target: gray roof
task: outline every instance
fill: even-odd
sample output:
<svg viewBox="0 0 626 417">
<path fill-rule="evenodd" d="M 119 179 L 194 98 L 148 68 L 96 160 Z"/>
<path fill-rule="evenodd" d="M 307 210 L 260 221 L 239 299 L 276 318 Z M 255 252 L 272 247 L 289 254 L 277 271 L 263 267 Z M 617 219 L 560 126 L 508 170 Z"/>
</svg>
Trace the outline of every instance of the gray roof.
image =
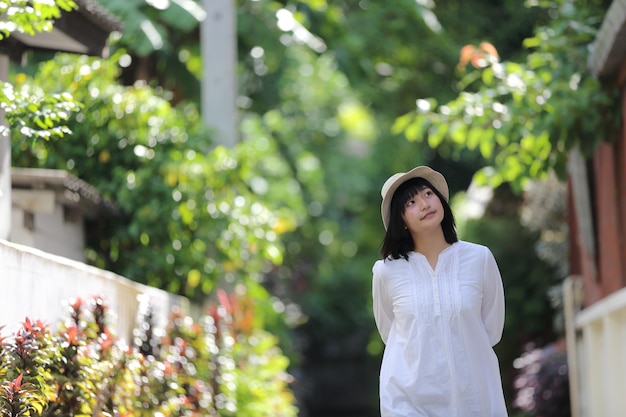
<svg viewBox="0 0 626 417">
<path fill-rule="evenodd" d="M 93 22 L 109 32 L 117 31 L 121 31 L 123 27 L 122 22 L 115 16 L 109 12 L 98 2 L 94 0 L 74 0 L 78 7 L 78 11 Z"/>
<path fill-rule="evenodd" d="M 26 50 L 38 50 L 73 53 L 104 57 L 108 55 L 107 41 L 110 34 L 115 31 L 121 31 L 123 27 L 121 21 L 105 9 L 96 0 L 74 0 L 78 8 L 69 12 L 63 11 L 60 17 L 55 21 L 51 32 L 42 32 L 31 35 L 15 31 L 8 37 L 0 40 L 0 52 L 9 55 L 11 59 L 23 65 Z"/>
<path fill-rule="evenodd" d="M 119 215 L 120 209 L 113 203 L 104 199 L 95 187 L 63 170 L 26 168 L 11 168 L 11 181 L 13 189 L 51 190 L 55 192 L 56 200 L 62 205 L 78 209 L 84 213 L 87 217 L 92 218 L 98 215 Z"/>
</svg>

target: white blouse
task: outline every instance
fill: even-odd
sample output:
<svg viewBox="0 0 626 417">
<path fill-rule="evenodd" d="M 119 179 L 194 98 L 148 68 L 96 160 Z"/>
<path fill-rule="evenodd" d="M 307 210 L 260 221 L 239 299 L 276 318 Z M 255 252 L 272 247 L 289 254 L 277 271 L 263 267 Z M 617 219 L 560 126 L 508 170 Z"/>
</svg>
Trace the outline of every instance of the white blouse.
<svg viewBox="0 0 626 417">
<path fill-rule="evenodd" d="M 491 251 L 486 246 L 460 241 L 441 251 L 434 271 L 423 254 L 410 251 L 408 261 L 403 258 L 396 260 L 390 258 L 377 261 L 373 268 L 373 312 L 379 332 L 386 346 L 380 372 L 380 399 L 381 417 L 507 417 L 498 361 L 492 347 L 501 339 L 504 322 L 504 294 L 500 273 Z"/>
</svg>

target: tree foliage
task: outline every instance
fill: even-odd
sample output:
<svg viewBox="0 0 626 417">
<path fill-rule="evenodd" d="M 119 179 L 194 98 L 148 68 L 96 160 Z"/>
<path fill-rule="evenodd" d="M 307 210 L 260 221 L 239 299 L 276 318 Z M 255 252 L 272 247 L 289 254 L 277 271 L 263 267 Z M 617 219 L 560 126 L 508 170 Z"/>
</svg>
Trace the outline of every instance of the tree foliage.
<svg viewBox="0 0 626 417">
<path fill-rule="evenodd" d="M 76 8 L 76 3 L 72 0 L 57 0 L 53 1 L 45 0 L 10 0 L 12 1 L 0 3 L 0 14 L 9 17 L 0 21 L 0 39 L 6 38 L 16 31 L 28 34 L 33 35 L 39 32 L 48 32 L 52 30 L 54 20 L 60 17 L 62 11 L 69 11 Z"/>
<path fill-rule="evenodd" d="M 201 300 L 217 289 L 244 280 L 269 317 L 280 311 L 301 323 L 299 303 L 309 319 L 296 333 L 309 361 L 344 360 L 380 352 L 382 345 L 367 341 L 376 339 L 370 304 L 371 270 L 383 232 L 379 214 L 380 187 L 389 174 L 427 163 L 448 174 L 452 194 L 467 187 L 475 171 L 488 163 L 495 166 L 493 179 L 517 181 L 562 166 L 565 144 L 581 143 L 582 132 L 596 131 L 580 123 L 597 123 L 580 116 L 595 103 L 606 105 L 611 99 L 585 71 L 586 48 L 600 20 L 601 6 L 575 11 L 564 0 L 548 15 L 543 8 L 523 8 L 518 1 L 438 2 L 435 7 L 412 1 L 237 1 L 238 20 L 240 143 L 232 149 L 215 148 L 198 115 L 198 92 L 203 66 L 192 12 L 177 22 L 180 2 L 159 10 L 146 1 L 109 1 L 101 2 L 119 12 L 131 29 L 113 44 L 118 50 L 109 61 L 62 56 L 33 70 L 33 78 L 16 75 L 20 88 L 50 88 L 71 93 L 86 106 L 69 121 L 75 134 L 44 147 L 24 136 L 15 137 L 13 155 L 16 165 L 67 169 L 89 182 L 121 206 L 124 215 L 90 231 L 89 261 L 132 278 Z M 549 309 L 535 282 L 525 279 L 530 270 L 539 278 L 547 275 L 537 259 L 524 251 L 524 261 L 506 273 L 513 287 L 509 309 L 521 312 L 517 322 L 531 329 L 525 335 L 540 333 Z M 497 46 L 498 56 L 474 46 L 474 62 L 488 64 L 468 72 L 458 82 L 458 54 L 463 44 L 480 44 L 483 40 Z M 466 238 L 523 232 L 514 218 L 495 222 L 492 229 L 478 224 Z M 150 21 L 163 43 L 160 50 L 140 33 L 143 22 Z M 373 366 L 368 387 L 375 387 L 377 371 Z M 421 110 L 399 117 L 417 103 Z M 530 30 L 536 21 L 542 24 L 533 34 Z M 536 236 L 524 236 L 529 247 Z M 361 381 L 346 381 L 346 386 L 360 385 Z M 525 37 L 529 49 L 519 48 Z"/>
<path fill-rule="evenodd" d="M 233 149 L 212 148 L 209 132 L 202 126 L 196 107 L 190 105 L 172 108 L 165 93 L 140 84 L 128 87 L 117 84 L 118 69 L 115 56 L 109 61 L 59 54 L 55 59 L 42 65 L 32 83 L 67 90 L 86 106 L 69 121 L 73 135 L 63 140 L 45 144 L 33 142 L 26 136 L 16 134 L 12 141 L 14 164 L 24 166 L 66 169 L 95 186 L 104 197 L 115 202 L 123 214 L 92 227 L 88 259 L 100 267 L 113 270 L 132 279 L 200 300 L 212 292 L 218 280 L 236 281 L 250 279 L 260 280 L 269 263 L 280 264 L 284 251 L 279 236 L 295 227 L 295 219 L 289 207 L 298 203 L 298 199 L 270 200 L 265 197 L 293 185 L 285 174 L 287 168 L 280 158 L 270 156 L 277 151 L 261 132 Z M 246 125 L 256 129 L 252 118 Z"/>
<path fill-rule="evenodd" d="M 477 179 L 496 186 L 503 182 L 510 183 L 519 190 L 531 178 L 545 179 L 551 171 L 564 176 L 567 151 L 577 146 L 588 155 L 602 140 L 613 140 L 619 121 L 616 90 L 604 88 L 587 70 L 588 49 L 596 34 L 605 10 L 599 1 L 576 2 L 563 0 L 555 2 L 538 2 L 538 6 L 545 8 L 552 18 L 546 25 L 537 27 L 533 36 L 524 41 L 524 45 L 529 51 L 524 62 L 501 61 L 495 49 L 483 43 L 480 47 L 468 46 L 459 63 L 462 72 L 470 61 L 478 68 L 466 73 L 458 84 L 459 94 L 457 98 L 441 105 L 434 99 L 421 98 L 417 100 L 416 110 L 398 118 L 393 131 L 404 133 L 409 140 L 426 142 L 430 148 L 439 148 L 444 142 L 450 146 L 452 155 L 466 149 L 478 151 L 490 166 L 477 173 Z"/>
<path fill-rule="evenodd" d="M 159 1 L 133 0 L 107 0 L 102 2 L 109 11 L 124 21 L 124 30 L 116 44 L 125 49 L 132 44 L 132 52 L 140 56 L 145 56 L 163 50 L 171 53 L 176 46 L 177 35 L 184 34 L 197 29 L 198 23 L 205 19 L 206 15 L 200 4 L 194 1 L 176 0 L 157 2 Z"/>
<path fill-rule="evenodd" d="M 62 137 L 70 133 L 69 128 L 63 123 L 80 107 L 70 94 L 63 91 L 52 92 L 48 90 L 24 88 L 17 88 L 12 84 L 2 80 L 0 84 L 0 108 L 4 113 L 4 117 L 12 130 L 29 137 L 46 139 Z M 0 2 L 0 15 L 5 15 L 9 18 L 0 21 L 0 40 L 9 37 L 12 33 L 17 32 L 33 35 L 39 32 L 48 32 L 52 30 L 54 20 L 60 16 L 61 12 L 73 10 L 76 6 L 75 2 L 71 0 L 44 1 L 14 0 L 7 2 Z M 9 130 L 5 126 L 0 126 L 0 136 L 8 136 Z"/>
<path fill-rule="evenodd" d="M 145 0 L 103 0 L 101 4 L 124 22 L 124 30 L 112 37 L 110 43 L 112 51 L 121 50 L 126 52 L 119 80 L 124 84 L 131 85 L 138 79 L 150 84 L 161 86 L 174 94 L 172 102 L 183 100 L 200 100 L 200 84 L 202 65 L 198 40 L 199 25 L 207 16 L 199 1 L 185 0 L 149 1 Z"/>
</svg>

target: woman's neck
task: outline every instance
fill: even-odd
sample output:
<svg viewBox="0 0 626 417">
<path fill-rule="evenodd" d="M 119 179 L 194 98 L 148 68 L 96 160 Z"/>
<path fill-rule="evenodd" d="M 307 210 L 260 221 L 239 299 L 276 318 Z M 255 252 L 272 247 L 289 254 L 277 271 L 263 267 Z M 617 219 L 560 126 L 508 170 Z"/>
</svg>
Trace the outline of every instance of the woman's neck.
<svg viewBox="0 0 626 417">
<path fill-rule="evenodd" d="M 414 250 L 424 255 L 428 258 L 434 257 L 436 259 L 440 252 L 452 245 L 446 241 L 442 230 L 440 230 L 427 235 L 423 235 L 413 236 L 414 246 Z"/>
</svg>

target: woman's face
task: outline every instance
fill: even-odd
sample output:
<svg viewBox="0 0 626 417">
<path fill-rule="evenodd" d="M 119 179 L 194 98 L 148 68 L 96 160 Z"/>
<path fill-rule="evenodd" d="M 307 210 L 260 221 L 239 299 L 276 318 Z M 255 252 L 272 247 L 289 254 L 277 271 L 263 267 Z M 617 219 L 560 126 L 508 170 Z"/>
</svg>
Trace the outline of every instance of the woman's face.
<svg viewBox="0 0 626 417">
<path fill-rule="evenodd" d="M 435 192 L 429 187 L 425 187 L 419 191 L 405 203 L 404 210 L 402 217 L 408 229 L 411 233 L 422 233 L 439 229 L 444 217 L 444 211 L 441 201 Z"/>
</svg>

